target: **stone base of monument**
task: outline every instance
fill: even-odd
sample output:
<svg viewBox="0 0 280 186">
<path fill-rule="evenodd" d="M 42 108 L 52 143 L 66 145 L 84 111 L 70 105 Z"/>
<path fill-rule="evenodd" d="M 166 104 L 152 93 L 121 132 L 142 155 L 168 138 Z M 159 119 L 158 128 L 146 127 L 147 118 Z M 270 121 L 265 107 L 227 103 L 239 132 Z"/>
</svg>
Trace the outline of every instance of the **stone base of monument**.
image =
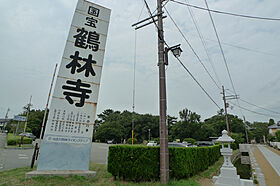
<svg viewBox="0 0 280 186">
<path fill-rule="evenodd" d="M 79 176 L 83 176 L 89 178 L 93 178 L 96 174 L 96 172 L 95 171 L 83 170 L 34 170 L 36 171 L 32 171 L 25 174 L 25 177 L 28 178 L 36 177 L 40 176 L 49 177 L 56 176 L 67 177 L 75 175 Z"/>
</svg>

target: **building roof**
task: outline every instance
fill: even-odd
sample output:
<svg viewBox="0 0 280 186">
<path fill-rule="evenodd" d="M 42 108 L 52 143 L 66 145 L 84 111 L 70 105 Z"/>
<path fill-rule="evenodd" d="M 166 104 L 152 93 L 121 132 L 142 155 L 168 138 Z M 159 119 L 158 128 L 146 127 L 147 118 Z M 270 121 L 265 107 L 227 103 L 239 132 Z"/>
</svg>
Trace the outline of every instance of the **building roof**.
<svg viewBox="0 0 280 186">
<path fill-rule="evenodd" d="M 280 121 L 278 121 L 277 124 L 272 125 L 267 128 L 269 129 L 280 129 Z"/>
</svg>

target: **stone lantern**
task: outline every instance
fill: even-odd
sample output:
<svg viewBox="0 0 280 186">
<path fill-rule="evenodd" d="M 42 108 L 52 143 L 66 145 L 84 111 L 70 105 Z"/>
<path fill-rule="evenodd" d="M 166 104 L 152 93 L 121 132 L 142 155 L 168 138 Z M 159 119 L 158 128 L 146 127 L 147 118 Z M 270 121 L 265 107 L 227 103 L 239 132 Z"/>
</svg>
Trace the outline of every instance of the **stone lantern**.
<svg viewBox="0 0 280 186">
<path fill-rule="evenodd" d="M 213 179 L 215 186 L 242 186 L 244 185 L 249 186 L 253 186 L 253 181 L 251 180 L 240 179 L 240 177 L 237 173 L 236 169 L 232 163 L 231 160 L 232 153 L 232 149 L 230 147 L 230 143 L 234 142 L 235 140 L 231 138 L 231 137 L 227 135 L 229 133 L 225 130 L 222 131 L 222 136 L 217 139 L 216 142 L 220 142 L 222 143 L 222 147 L 220 150 L 222 156 L 224 156 L 224 162 L 221 168 L 220 169 L 220 175 L 218 176 L 214 176 Z M 224 143 L 225 145 L 226 142 L 228 145 L 229 146 L 225 147 Z"/>
</svg>

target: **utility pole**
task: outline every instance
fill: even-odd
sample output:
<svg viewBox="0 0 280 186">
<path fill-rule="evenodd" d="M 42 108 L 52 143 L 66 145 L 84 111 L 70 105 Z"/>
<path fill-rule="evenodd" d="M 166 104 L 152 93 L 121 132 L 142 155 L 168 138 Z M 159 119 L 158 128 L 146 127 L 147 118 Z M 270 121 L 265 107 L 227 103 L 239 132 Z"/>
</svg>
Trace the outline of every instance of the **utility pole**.
<svg viewBox="0 0 280 186">
<path fill-rule="evenodd" d="M 164 43 L 163 24 L 163 19 L 168 16 L 163 16 L 162 3 L 166 0 L 157 0 L 157 14 L 153 15 L 151 13 L 147 3 L 145 2 L 147 8 L 150 14 L 150 17 L 142 20 L 132 25 L 133 27 L 136 26 L 136 30 L 153 23 L 156 25 L 158 33 L 158 56 L 159 78 L 159 94 L 160 124 L 159 122 L 160 128 L 160 180 L 161 184 L 169 184 L 169 165 L 168 144 L 168 134 L 166 108 L 166 86 L 165 69 L 165 65 L 168 65 L 168 54 L 167 56 L 168 51 L 172 51 L 175 58 L 179 57 L 182 50 L 179 45 L 171 47 L 168 46 L 165 50 L 164 46 L 165 42 Z M 152 19 L 152 22 L 144 23 L 149 20 Z M 142 25 L 138 26 L 139 24 L 143 23 Z M 154 18 L 157 17 L 157 19 Z"/>
<path fill-rule="evenodd" d="M 160 182 L 163 184 L 168 184 L 169 182 L 169 165 L 168 144 L 168 132 L 166 119 L 166 85 L 165 70 L 165 66 L 164 55 L 165 57 L 164 48 L 164 41 L 163 26 L 162 5 L 163 0 L 157 0 L 158 26 L 158 56 L 159 78 L 159 91 L 160 113 Z"/>
<path fill-rule="evenodd" d="M 243 118 L 244 122 L 245 132 L 247 144 L 249 144 L 248 135 L 246 124 L 246 120 L 244 115 Z"/>
<path fill-rule="evenodd" d="M 230 131 L 228 118 L 227 111 L 227 106 L 225 93 L 224 86 L 222 86 L 222 90 L 224 105 L 225 115 L 226 119 L 226 123 L 228 135 L 230 136 Z"/>
<path fill-rule="evenodd" d="M 151 129 L 148 129 L 149 133 L 148 141 L 149 140 L 150 142 L 150 133 Z"/>
<path fill-rule="evenodd" d="M 226 96 L 225 94 L 225 90 L 223 85 L 222 88 L 222 96 L 223 94 L 224 107 L 226 119 L 226 123 L 228 135 L 230 136 L 230 129 L 228 116 L 227 111 L 228 103 L 226 102 L 227 100 L 238 99 L 238 95 L 232 95 Z"/>
<path fill-rule="evenodd" d="M 8 114 L 10 110 L 8 107 L 5 117 L 5 123 L 3 129 L 4 130 L 5 130 L 6 126 L 8 122 L 7 119 L 8 121 Z"/>
<path fill-rule="evenodd" d="M 27 110 L 26 121 L 25 122 L 24 129 L 23 133 L 25 133 L 28 120 L 28 116 L 30 111 L 31 103 L 32 96 L 30 96 L 30 100 L 28 105 L 27 106 Z"/>
</svg>

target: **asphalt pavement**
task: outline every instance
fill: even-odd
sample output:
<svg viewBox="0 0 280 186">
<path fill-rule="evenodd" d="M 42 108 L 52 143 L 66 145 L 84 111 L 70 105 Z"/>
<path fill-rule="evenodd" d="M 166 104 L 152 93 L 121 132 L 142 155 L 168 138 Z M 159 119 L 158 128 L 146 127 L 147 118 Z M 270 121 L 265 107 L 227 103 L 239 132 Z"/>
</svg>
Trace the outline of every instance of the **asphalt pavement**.
<svg viewBox="0 0 280 186">
<path fill-rule="evenodd" d="M 109 144 L 101 143 L 92 143 L 91 156 L 91 161 L 99 164 L 107 164 L 107 162 L 109 147 L 110 145 Z"/>
<path fill-rule="evenodd" d="M 6 149 L 4 148 L 6 143 L 6 134 L 4 133 L 0 133 L 0 171 L 23 167 L 30 166 L 31 162 L 31 158 L 33 153 L 33 149 Z"/>
<path fill-rule="evenodd" d="M 6 149 L 4 148 L 6 143 L 6 134 L 4 133 L 0 133 L 0 171 L 9 170 L 11 169 L 25 167 L 30 166 L 33 153 L 33 149 Z M 95 163 L 102 164 L 107 164 L 107 160 L 109 148 L 110 144 L 100 143 L 92 143 L 91 156 L 90 160 Z"/>
</svg>

